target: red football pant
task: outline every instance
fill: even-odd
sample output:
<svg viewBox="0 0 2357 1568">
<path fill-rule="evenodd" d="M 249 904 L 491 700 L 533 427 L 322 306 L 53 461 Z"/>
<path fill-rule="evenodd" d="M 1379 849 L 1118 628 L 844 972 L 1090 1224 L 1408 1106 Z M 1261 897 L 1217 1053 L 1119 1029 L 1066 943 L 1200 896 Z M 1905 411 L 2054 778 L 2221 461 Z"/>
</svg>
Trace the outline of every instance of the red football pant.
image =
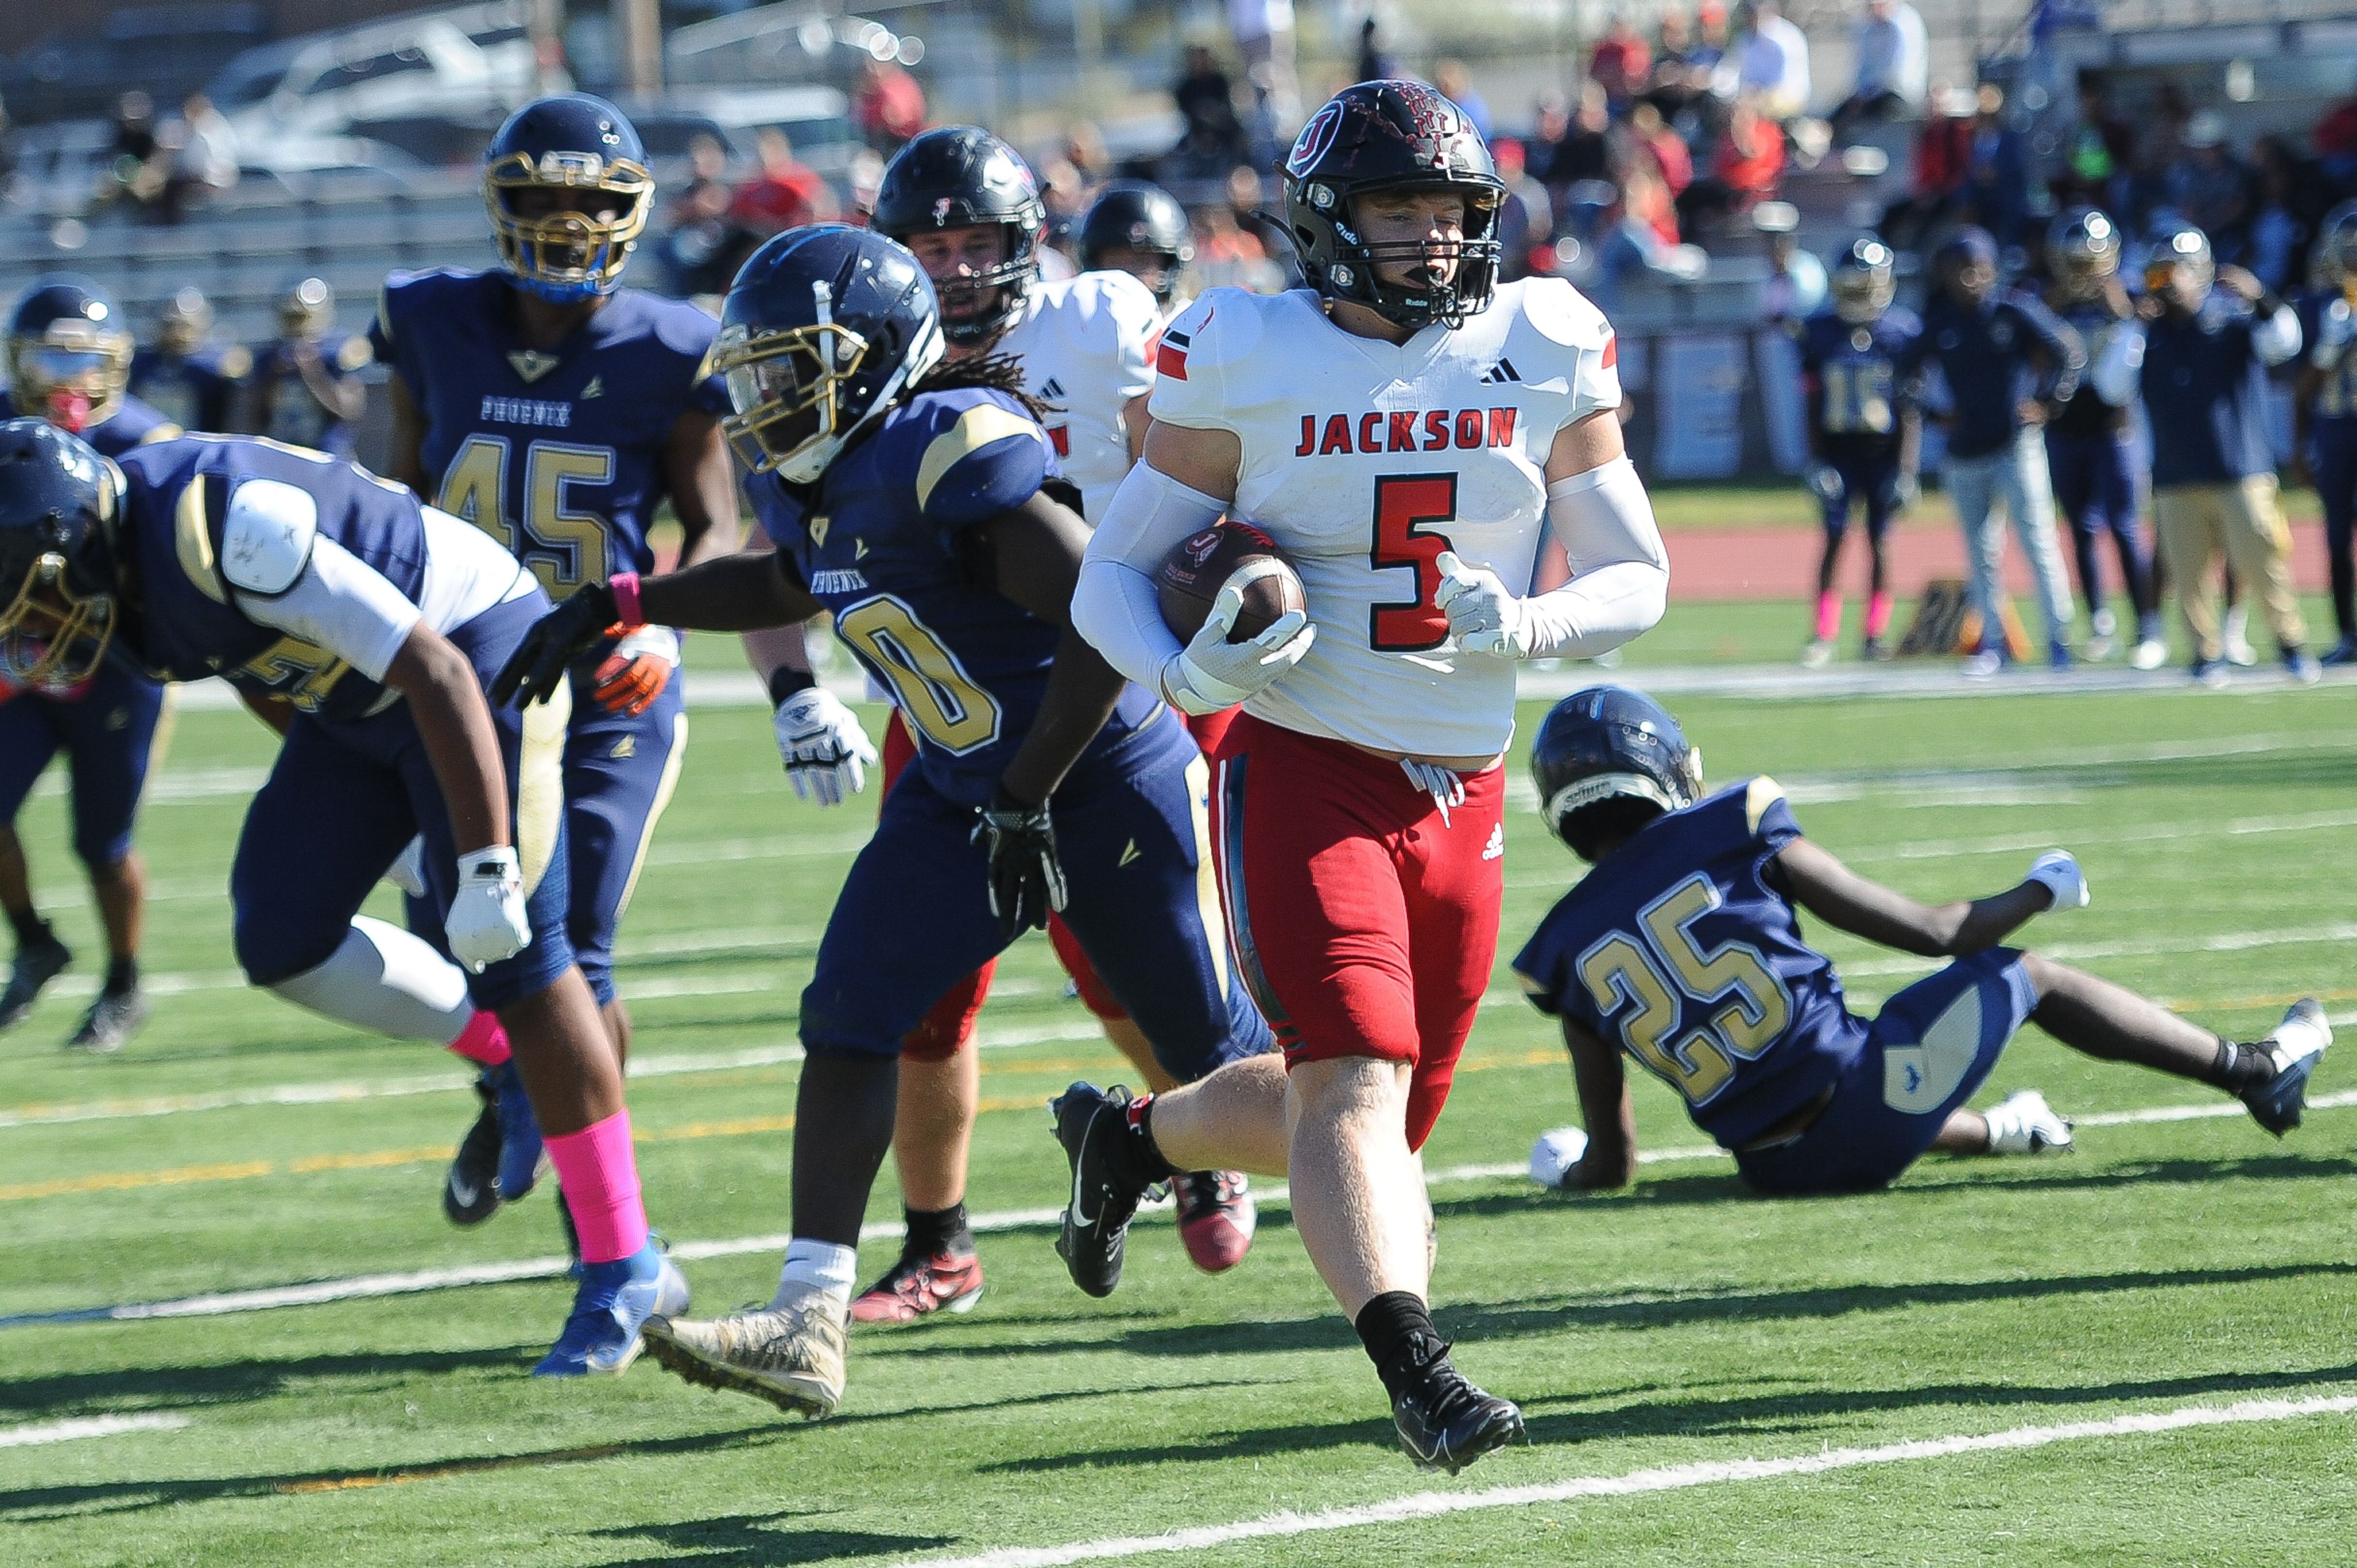
<svg viewBox="0 0 2357 1568">
<path fill-rule="evenodd" d="M 1467 799 L 1444 819 L 1434 799 L 1411 783 L 1398 763 L 1343 743 L 1298 734 L 1244 714 L 1232 723 L 1214 766 L 1213 842 L 1232 940 L 1241 969 L 1291 1065 L 1358 1056 L 1413 1064 L 1405 1127 L 1410 1148 L 1420 1150 L 1437 1122 L 1491 972 L 1501 914 L 1503 767 L 1463 777 Z"/>
<path fill-rule="evenodd" d="M 970 1045 L 996 967 L 993 959 L 952 988 L 933 1006 L 922 1023 L 902 1039 L 903 1056 L 920 1061 L 942 1061 Z M 1048 929 L 1052 945 L 1088 1009 L 1100 1020 L 1119 1021 L 1128 1016 L 1093 971 L 1080 945 L 1060 919 L 1050 914 Z M 888 796 L 899 773 L 916 758 L 916 744 L 897 707 L 888 725 L 882 750 L 883 796 Z"/>
</svg>

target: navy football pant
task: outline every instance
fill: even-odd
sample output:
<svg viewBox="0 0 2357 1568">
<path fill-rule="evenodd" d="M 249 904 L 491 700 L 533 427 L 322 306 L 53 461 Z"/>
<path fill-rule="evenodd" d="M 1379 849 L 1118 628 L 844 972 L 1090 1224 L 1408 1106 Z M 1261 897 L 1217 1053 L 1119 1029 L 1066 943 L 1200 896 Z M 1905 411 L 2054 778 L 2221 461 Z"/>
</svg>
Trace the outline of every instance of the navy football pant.
<svg viewBox="0 0 2357 1568">
<path fill-rule="evenodd" d="M 1182 1083 L 1198 1079 L 1225 1062 L 1269 1049 L 1273 1040 L 1231 964 L 1208 845 L 1208 767 L 1184 727 L 1165 710 L 1135 733 L 1076 767 L 1054 795 L 1050 809 L 1070 898 L 1061 915 L 1098 976 L 1152 1043 L 1160 1063 Z M 821 942 L 815 974 L 802 998 L 801 1039 L 813 1056 L 893 1056 L 935 1001 L 1006 946 L 988 903 L 986 849 L 973 840 L 976 811 L 942 797 L 919 765 L 902 773 L 885 800 L 877 832 L 855 863 Z"/>
<path fill-rule="evenodd" d="M 135 822 L 148 771 L 162 748 L 159 738 L 167 735 L 166 687 L 124 672 L 109 664 L 71 699 L 23 691 L 0 701 L 0 820 L 12 825 L 38 778 L 59 751 L 67 755 L 71 771 L 72 842 L 77 855 L 95 873 L 121 864 L 131 852 Z"/>
<path fill-rule="evenodd" d="M 298 714 L 270 777 L 251 805 L 231 874 L 238 962 L 254 985 L 267 986 L 304 972 L 329 958 L 373 886 L 413 836 L 425 836 L 424 866 L 436 923 L 456 892 L 457 854 L 440 787 L 404 701 L 370 717 L 331 722 Z M 561 687 L 555 701 L 520 711 L 514 704 L 490 707 L 507 777 L 512 832 L 523 875 L 533 940 L 522 951 L 467 978 L 475 1005 L 490 1011 L 540 993 L 575 963 L 564 922 L 568 893 L 560 770 L 570 692 Z M 531 625 L 551 607 L 536 591 L 486 612 L 448 635 L 487 686 Z"/>
<path fill-rule="evenodd" d="M 2315 429 L 2313 469 L 2325 523 L 2331 594 L 2339 637 L 2345 641 L 2357 639 L 2357 553 L 2352 551 L 2357 537 L 2357 418 L 2319 420 Z"/>
<path fill-rule="evenodd" d="M 588 674 L 577 671 L 570 681 L 573 703 L 563 763 L 569 903 L 566 925 L 571 950 L 601 1007 L 617 999 L 611 967 L 619 927 L 644 862 L 655 827 L 675 788 L 689 736 L 682 674 L 676 670 L 662 693 L 644 712 L 635 715 L 608 711 L 595 701 Z M 441 950 L 447 951 L 436 910 L 424 899 L 405 900 L 408 929 Z"/>
<path fill-rule="evenodd" d="M 1863 1192 L 1885 1187 L 1931 1147 L 1950 1116 L 1977 1090 L 2039 1000 L 2017 949 L 1996 948 L 1957 961 L 1892 996 L 1869 1027 L 1867 1041 L 1837 1079 L 1833 1097 L 1815 1123 L 1792 1144 L 1737 1155 L 1738 1170 L 1753 1189 L 1770 1195 Z"/>
<path fill-rule="evenodd" d="M 2121 577 L 2135 614 L 2139 636 L 2158 636 L 2159 619 L 2150 554 L 2140 522 L 2133 444 L 2127 435 L 2070 436 L 2049 432 L 2046 437 L 2050 470 L 2056 504 L 2070 526 L 2082 594 L 2092 615 L 2105 605 L 2100 560 L 2102 541 L 2108 535 L 2117 554 Z"/>
</svg>

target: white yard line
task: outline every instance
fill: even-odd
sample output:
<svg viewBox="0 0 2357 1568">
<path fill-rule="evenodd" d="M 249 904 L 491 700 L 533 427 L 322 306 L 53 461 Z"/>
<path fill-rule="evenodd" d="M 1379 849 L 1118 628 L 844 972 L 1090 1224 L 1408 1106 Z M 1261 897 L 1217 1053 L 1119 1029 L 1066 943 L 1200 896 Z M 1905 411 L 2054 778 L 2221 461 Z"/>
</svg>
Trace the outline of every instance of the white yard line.
<svg viewBox="0 0 2357 1568">
<path fill-rule="evenodd" d="M 86 1322 L 216 1316 L 554 1277 L 566 1273 L 569 1259 L 550 1257 L 433 1270 L 371 1274 L 106 1306 L 0 1316 L 0 1329 Z M 2166 1106 L 2072 1118 L 2078 1127 L 2160 1123 L 2246 1115 L 2239 1102 L 2222 1101 L 2195 1105 Z M 688 1262 L 783 1251 L 791 1237 L 782 1232 L 673 1244 L 672 1256 Z M 1060 1208 L 1043 1207 L 980 1214 L 969 1221 L 976 1234 L 1040 1229 L 1058 1223 Z M 1527 1166 L 1519 1162 L 1463 1165 L 1427 1172 L 1428 1187 L 1522 1177 Z M 1726 1152 L 1713 1145 L 1674 1145 L 1641 1151 L 1638 1161 L 1647 1165 L 1727 1159 Z M 2307 1103 L 2310 1112 L 2357 1106 L 2357 1090 L 2317 1097 Z M 862 1241 L 898 1239 L 901 1226 L 886 1220 L 863 1227 Z M 1255 1187 L 1257 1199 L 1272 1206 L 1287 1202 L 1289 1190 L 1281 1181 Z M 1142 1217 L 1158 1222 L 1169 1210 L 1166 1198 L 1143 1205 Z"/>
<path fill-rule="evenodd" d="M 259 1086 L 252 1089 L 124 1100 L 0 1107 L 0 1129 L 146 1118 L 227 1109 L 274 1106 L 307 1106 L 439 1093 L 458 1094 L 468 1090 L 470 1070 L 454 1060 L 446 1071 L 396 1079 Z M 634 1079 L 692 1075 L 789 1064 L 803 1058 L 800 1047 L 772 1047 L 711 1053 L 634 1054 L 629 1074 Z M 1092 1018 L 1038 1026 L 985 1026 L 976 1033 L 979 1048 L 996 1050 L 1100 1038 L 1101 1031 Z M 672 991 L 624 986 L 626 1001 L 667 994 L 717 994 L 763 989 L 758 985 L 726 983 Z"/>
<path fill-rule="evenodd" d="M 177 1430 L 192 1424 L 189 1416 L 164 1413 L 142 1413 L 63 1420 L 0 1429 L 0 1448 L 41 1445 L 135 1432 Z"/>
<path fill-rule="evenodd" d="M 2357 1412 L 2357 1395 L 2245 1401 L 2224 1406 L 2191 1406 L 2087 1421 L 1831 1450 L 1786 1457 L 1708 1461 L 1531 1485 L 1499 1487 L 1464 1492 L 1422 1492 L 1369 1505 L 1302 1514 L 1286 1510 L 1236 1522 L 1179 1529 L 1162 1535 L 1112 1538 L 1053 1547 L 1011 1547 L 972 1555 L 910 1559 L 901 1568 L 1042 1568 L 1175 1552 L 1199 1552 L 1249 1541 L 1412 1522 L 1465 1513 L 1657 1493 L 1728 1483 L 1769 1480 L 1907 1462 L 2034 1449 L 2061 1443 L 2137 1437 L 2204 1427 L 2274 1423 Z"/>
</svg>

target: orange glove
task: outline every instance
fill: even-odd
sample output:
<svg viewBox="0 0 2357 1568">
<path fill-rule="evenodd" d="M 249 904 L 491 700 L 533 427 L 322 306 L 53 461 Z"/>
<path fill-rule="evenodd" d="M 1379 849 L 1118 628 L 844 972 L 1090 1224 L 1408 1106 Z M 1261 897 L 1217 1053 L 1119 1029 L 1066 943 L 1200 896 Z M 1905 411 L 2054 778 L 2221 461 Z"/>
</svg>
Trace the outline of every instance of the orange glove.
<svg viewBox="0 0 2357 1568">
<path fill-rule="evenodd" d="M 618 623 L 607 634 L 621 639 L 594 674 L 593 695 L 608 711 L 632 715 L 643 713 L 662 693 L 678 664 L 680 656 L 677 634 L 669 627 L 652 626 L 626 627 Z"/>
</svg>

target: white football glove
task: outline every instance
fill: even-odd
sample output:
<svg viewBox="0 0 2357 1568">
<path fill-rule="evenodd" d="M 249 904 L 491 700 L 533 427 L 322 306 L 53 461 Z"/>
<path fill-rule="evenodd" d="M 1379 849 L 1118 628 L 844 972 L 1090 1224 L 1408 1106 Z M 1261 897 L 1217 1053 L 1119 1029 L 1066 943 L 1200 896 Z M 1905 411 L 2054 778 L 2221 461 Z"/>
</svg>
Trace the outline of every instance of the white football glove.
<svg viewBox="0 0 2357 1568">
<path fill-rule="evenodd" d="M 1821 500 L 1831 502 L 1843 496 L 1845 482 L 1840 473 L 1833 465 L 1821 461 L 1812 461 L 1804 471 L 1804 480 L 1809 488 Z"/>
<path fill-rule="evenodd" d="M 1278 680 L 1309 651 L 1317 631 L 1303 610 L 1286 611 L 1255 638 L 1232 645 L 1226 639 L 1243 607 L 1242 583 L 1252 580 L 1253 566 L 1236 572 L 1220 589 L 1209 616 L 1189 643 L 1163 665 L 1159 682 L 1164 697 L 1186 714 L 1200 715 L 1221 712 L 1243 703 Z"/>
<path fill-rule="evenodd" d="M 1561 1189 L 1566 1178 L 1583 1158 L 1588 1141 L 1584 1130 L 1577 1127 L 1565 1127 L 1544 1133 L 1532 1148 L 1529 1165 L 1530 1180 L 1544 1187 Z"/>
<path fill-rule="evenodd" d="M 458 888 L 444 918 L 445 934 L 452 955 L 470 972 L 477 972 L 522 950 L 532 940 L 516 852 L 510 846 L 494 846 L 457 857 Z"/>
<path fill-rule="evenodd" d="M 814 686 L 791 693 L 775 709 L 773 728 L 783 765 L 798 798 L 831 808 L 864 789 L 865 768 L 877 762 L 877 755 L 854 711 L 826 690 Z"/>
<path fill-rule="evenodd" d="M 1902 513 L 1915 510 L 1921 504 L 1921 493 L 1920 478 L 1916 474 L 1901 471 L 1892 481 L 1892 507 L 1895 511 Z"/>
<path fill-rule="evenodd" d="M 2073 856 L 2068 851 L 2055 850 L 2041 855 L 2033 865 L 2025 880 L 2044 884 L 2052 893 L 2052 908 L 2058 910 L 2083 908 L 2091 901 L 2091 894 L 2083 873 Z"/>
<path fill-rule="evenodd" d="M 384 873 L 382 879 L 410 897 L 422 898 L 428 891 L 423 863 L 425 845 L 422 834 L 413 838 Z"/>
<path fill-rule="evenodd" d="M 1493 572 L 1467 564 L 1452 551 L 1444 551 L 1434 562 L 1442 577 L 1434 602 L 1446 617 L 1459 651 L 1512 660 L 1527 657 L 1531 647 L 1531 627 L 1522 600 L 1513 596 Z"/>
</svg>

